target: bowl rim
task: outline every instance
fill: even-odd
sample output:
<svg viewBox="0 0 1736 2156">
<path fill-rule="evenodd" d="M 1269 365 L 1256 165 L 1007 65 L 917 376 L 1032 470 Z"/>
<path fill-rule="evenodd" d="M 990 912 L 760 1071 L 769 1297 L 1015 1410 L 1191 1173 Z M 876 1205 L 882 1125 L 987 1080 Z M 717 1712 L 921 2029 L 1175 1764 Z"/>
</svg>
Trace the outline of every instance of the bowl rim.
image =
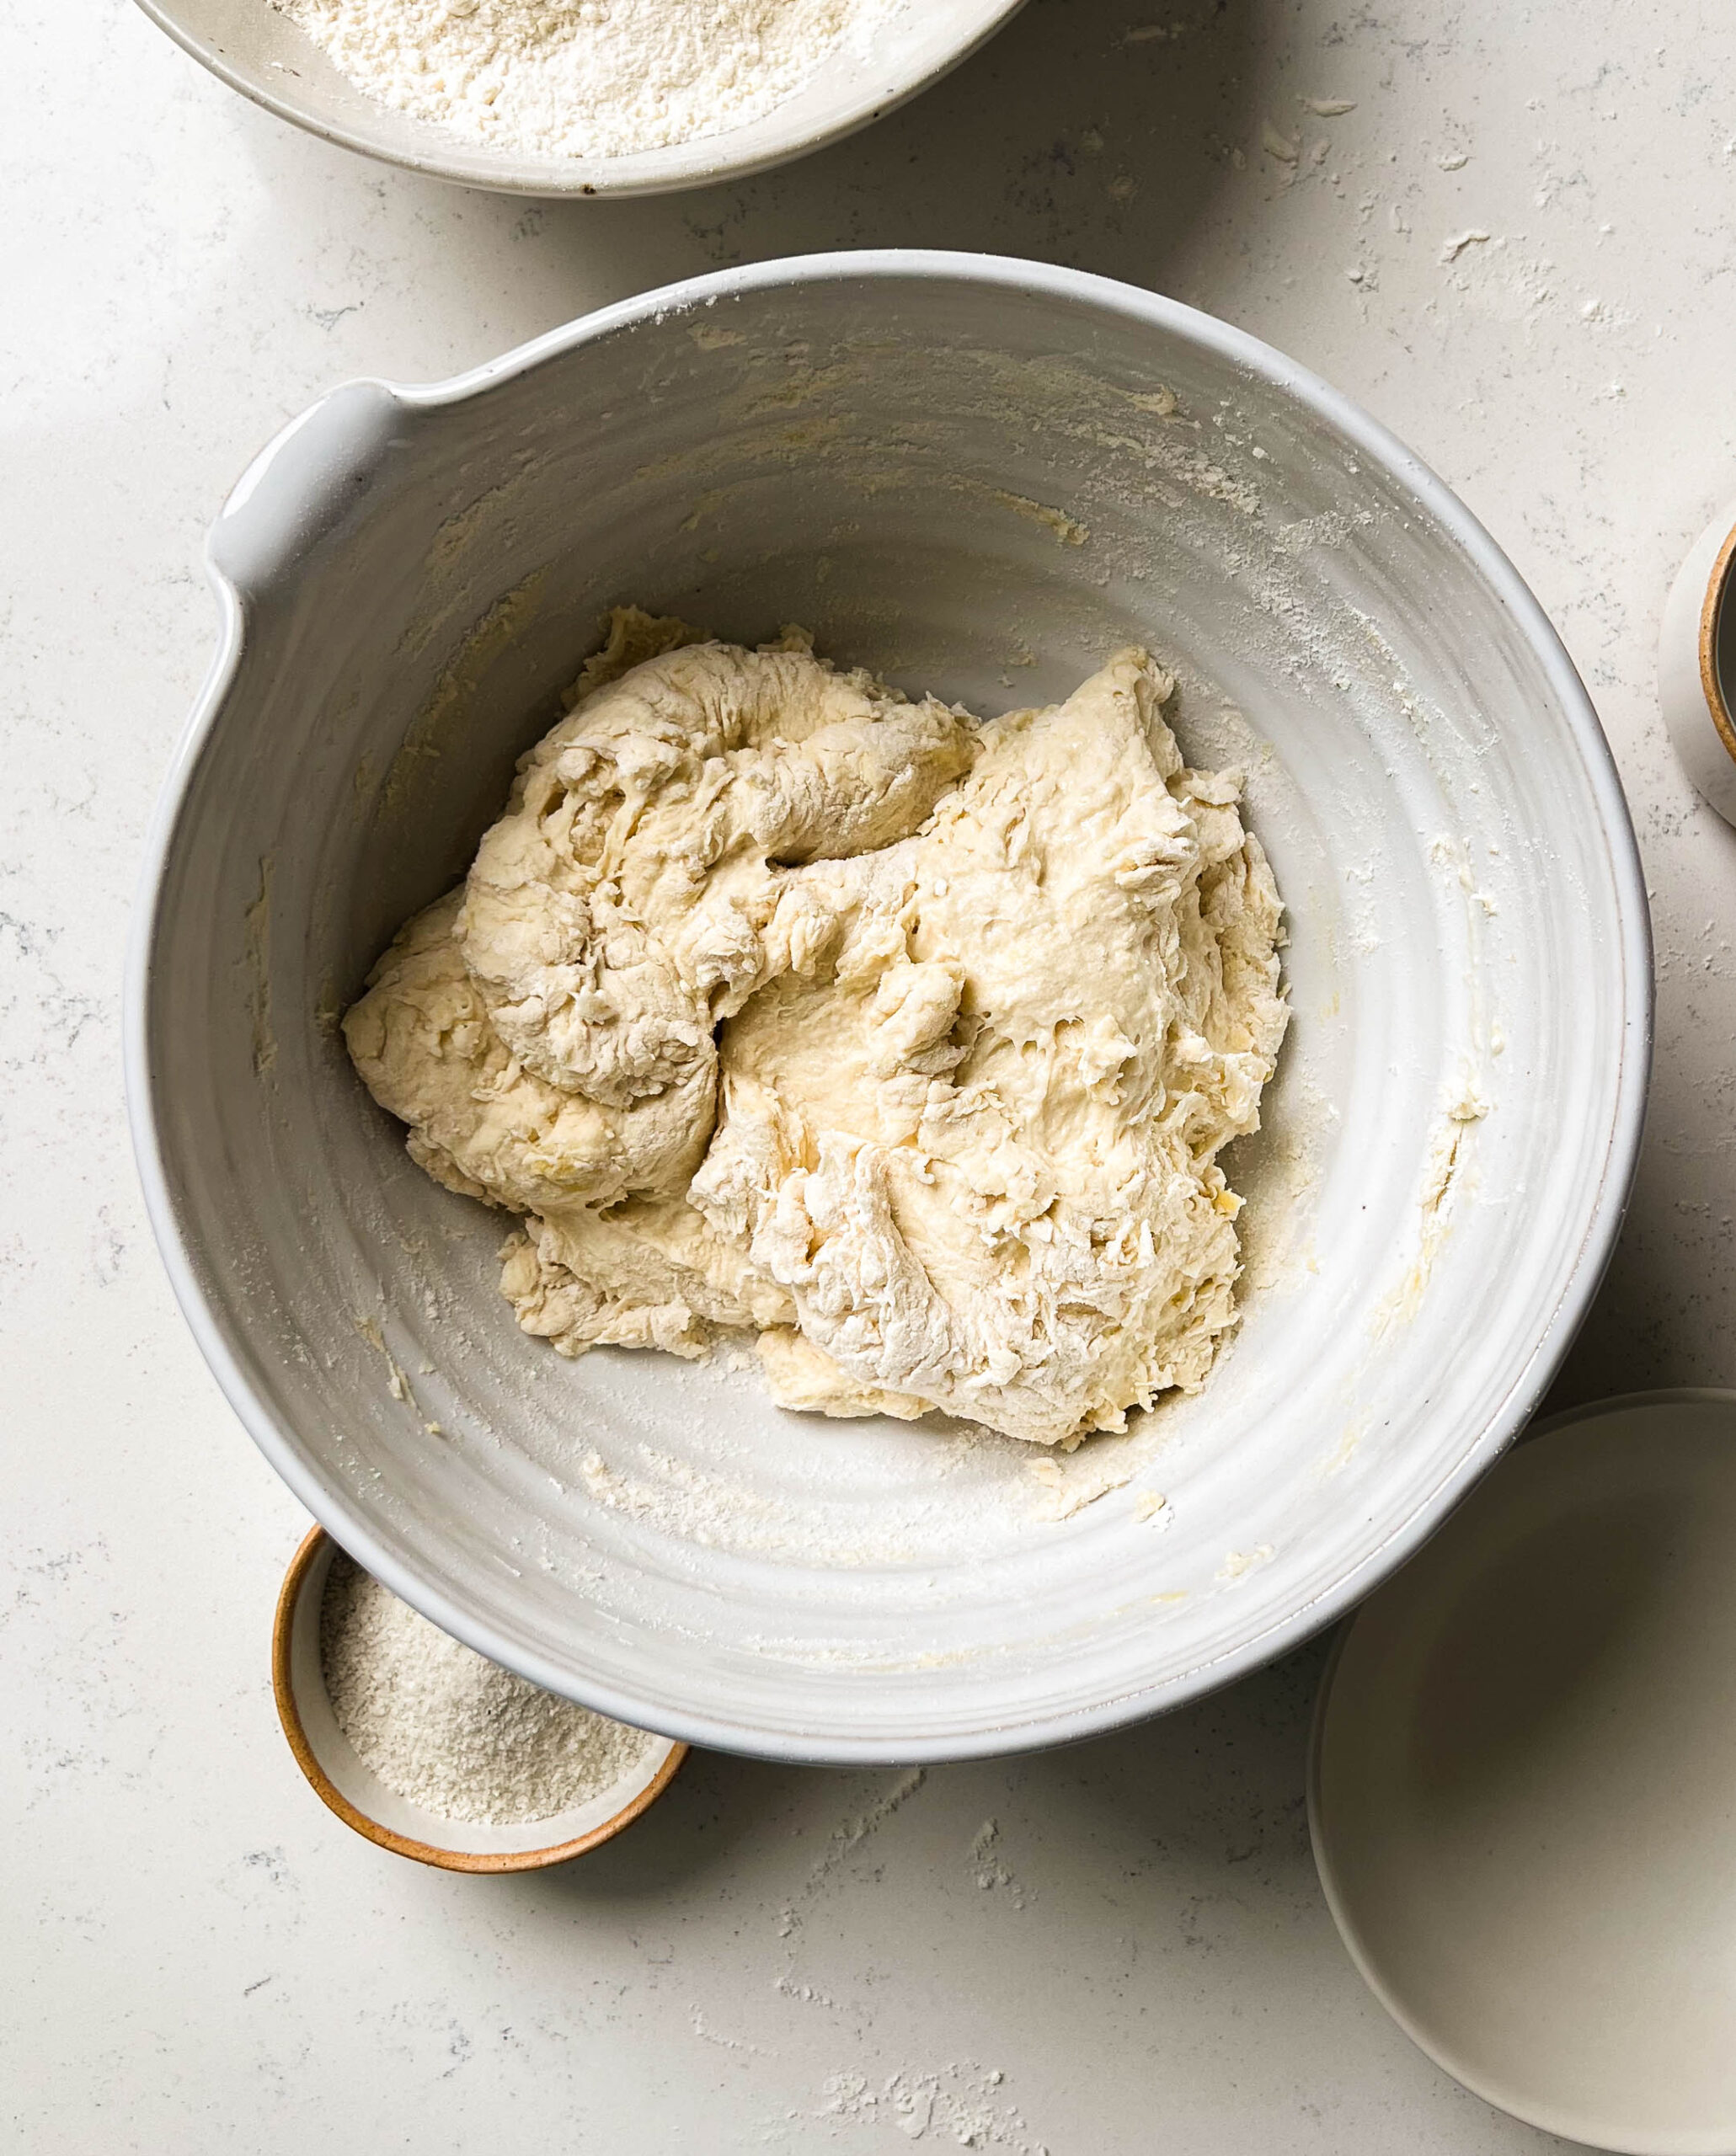
<svg viewBox="0 0 1736 2156">
<path fill-rule="evenodd" d="M 144 14 L 207 71 L 254 104 L 320 139 L 365 157 L 455 185 L 531 199 L 620 199 L 704 187 L 736 180 L 809 155 L 858 132 L 932 86 L 986 43 L 1022 9 L 1026 0 L 980 0 L 982 20 L 939 59 L 927 61 L 880 93 L 860 88 L 825 125 L 807 132 L 772 127 L 771 141 L 750 154 L 717 155 L 717 147 L 729 142 L 729 132 L 622 157 L 535 161 L 499 156 L 452 136 L 449 155 L 395 148 L 321 114 L 288 89 L 280 89 L 229 57 L 223 47 L 183 23 L 174 0 L 135 0 Z M 779 105 L 754 126 L 771 125 L 784 108 Z M 446 139 L 430 125 L 428 139 L 437 146 Z M 623 178 L 611 168 L 638 167 Z"/>
<path fill-rule="evenodd" d="M 328 1553 L 342 1554 L 342 1545 L 317 1523 L 303 1538 L 286 1569 L 275 1605 L 271 1642 L 271 1673 L 275 1703 L 284 1735 L 305 1778 L 328 1808 L 362 1837 L 397 1854 L 438 1869 L 471 1874 L 513 1872 L 548 1868 L 567 1862 L 611 1839 L 640 1817 L 666 1789 L 691 1749 L 685 1742 L 673 1741 L 654 1777 L 616 1813 L 586 1833 L 564 1842 L 528 1850 L 484 1852 L 451 1849 L 399 1833 L 362 1812 L 340 1792 L 324 1771 L 307 1735 L 292 1674 L 292 1642 L 297 1610 L 315 1566 Z"/>
<path fill-rule="evenodd" d="M 147 842 L 126 954 L 123 1062 L 131 1130 L 148 1216 L 177 1299 L 220 1386 L 263 1454 L 296 1497 L 369 1571 L 447 1633 L 536 1684 L 610 1716 L 707 1747 L 793 1763 L 841 1765 L 901 1764 L 999 1756 L 1081 1741 L 1202 1697 L 1294 1648 L 1344 1614 L 1424 1542 L 1529 1422 L 1585 1316 L 1611 1257 L 1637 1162 L 1649 1081 L 1654 995 L 1648 910 L 1638 849 L 1612 754 L 1583 682 L 1541 606 L 1492 536 L 1430 468 L 1353 402 L 1252 334 L 1174 300 L 1087 272 L 1012 258 L 932 250 L 837 251 L 744 265 L 674 283 L 590 312 L 457 376 L 425 385 L 373 384 L 407 405 L 428 410 L 462 402 L 620 330 L 748 293 L 835 281 L 949 280 L 1100 309 L 1191 342 L 1297 399 L 1406 490 L 1465 552 L 1507 611 L 1549 682 L 1577 744 L 1598 809 L 1619 915 L 1622 1018 L 1616 1090 L 1592 1209 L 1552 1314 L 1480 1435 L 1410 1513 L 1301 1605 L 1181 1676 L 1116 1692 L 1092 1706 L 980 1726 L 969 1733 L 904 1738 L 769 1731 L 708 1710 L 653 1714 L 612 1685 L 574 1678 L 457 1609 L 384 1549 L 345 1490 L 328 1482 L 252 1386 L 229 1346 L 179 1225 L 158 1134 L 149 1048 L 152 974 L 167 873 L 187 787 L 239 666 L 248 614 L 243 590 L 206 555 L 221 615 L 216 648 L 163 782 Z M 270 459 L 275 442 L 259 453 L 237 491 Z M 306 412 L 280 432 L 279 441 L 304 424 Z"/>
</svg>

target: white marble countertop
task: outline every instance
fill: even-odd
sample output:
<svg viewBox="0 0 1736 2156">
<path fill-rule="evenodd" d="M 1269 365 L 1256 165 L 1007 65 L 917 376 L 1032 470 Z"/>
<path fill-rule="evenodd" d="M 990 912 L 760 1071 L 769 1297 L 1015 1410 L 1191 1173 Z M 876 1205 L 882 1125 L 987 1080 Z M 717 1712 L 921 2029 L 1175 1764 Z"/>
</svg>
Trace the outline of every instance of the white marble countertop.
<svg viewBox="0 0 1736 2156">
<path fill-rule="evenodd" d="M 120 955 L 146 814 L 213 635 L 199 558 L 203 528 L 250 453 L 316 392 L 350 374 L 437 377 L 617 296 L 717 264 L 844 244 L 932 243 L 1056 258 L 1164 290 L 1246 325 L 1363 401 L 1459 488 L 1530 579 L 1581 666 L 1622 765 L 1653 887 L 1661 992 L 1655 1102 L 1631 1217 L 1601 1300 L 1558 1386 L 1561 1402 L 1643 1385 L 1730 1382 L 1736 1192 L 1736 836 L 1697 803 L 1670 757 L 1654 706 L 1653 640 L 1669 575 L 1713 508 L 1735 492 L 1736 12 L 1589 0 L 1445 8 L 1401 0 L 1039 0 L 954 78 L 868 134 L 782 173 L 689 197 L 553 207 L 446 189 L 304 138 L 208 79 L 122 0 L 12 0 L 0 10 L 4 781 L 0 782 L 1 1647 L 6 1715 L 0 2105 L 31 2156 L 367 2148 L 891 2152 L 914 2142 L 1062 2155 L 1526 2152 L 1552 2144 L 1455 2088 L 1385 2019 L 1343 1955 L 1315 1881 L 1302 1815 L 1303 1743 L 1319 1648 L 1174 1718 L 1059 1755 L 927 1773 L 829 1774 L 698 1756 L 644 1825 L 560 1875 L 455 1880 L 385 1857 L 331 1821 L 296 1775 L 272 1716 L 264 1652 L 275 1586 L 304 1523 L 221 1400 L 173 1305 L 143 1219 L 125 1133 L 117 1046 Z"/>
</svg>

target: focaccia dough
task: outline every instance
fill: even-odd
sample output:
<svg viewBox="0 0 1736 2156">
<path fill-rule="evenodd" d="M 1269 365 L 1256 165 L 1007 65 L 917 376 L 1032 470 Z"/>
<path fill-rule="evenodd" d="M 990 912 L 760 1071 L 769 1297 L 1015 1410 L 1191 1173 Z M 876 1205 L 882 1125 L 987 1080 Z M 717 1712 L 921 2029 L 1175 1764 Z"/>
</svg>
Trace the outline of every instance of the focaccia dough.
<svg viewBox="0 0 1736 2156">
<path fill-rule="evenodd" d="M 1061 706 L 989 722 L 825 664 L 799 632 L 750 653 L 627 609 L 575 690 L 571 712 L 531 753 L 464 885 L 405 926 L 344 1023 L 352 1056 L 377 1099 L 409 1125 L 412 1156 L 449 1187 L 526 1216 L 506 1253 L 504 1285 L 525 1327 L 574 1354 L 601 1342 L 698 1353 L 719 1328 L 756 1332 L 768 1382 L 784 1405 L 841 1415 L 945 1412 L 1044 1444 L 1111 1428 L 1167 1387 L 1198 1388 L 1234 1315 L 1238 1207 L 1215 1156 L 1252 1129 L 1288 1017 L 1279 985 L 1279 899 L 1262 849 L 1240 823 L 1237 777 L 1185 769 L 1161 710 L 1172 684 L 1144 651 L 1122 651 Z"/>
</svg>

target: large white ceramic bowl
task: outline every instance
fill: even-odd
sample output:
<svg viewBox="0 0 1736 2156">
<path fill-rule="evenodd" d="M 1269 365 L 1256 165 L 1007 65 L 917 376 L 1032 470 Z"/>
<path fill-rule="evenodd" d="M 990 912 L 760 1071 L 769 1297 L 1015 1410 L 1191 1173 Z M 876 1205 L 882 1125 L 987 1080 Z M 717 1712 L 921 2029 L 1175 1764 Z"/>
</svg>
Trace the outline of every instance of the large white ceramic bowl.
<svg viewBox="0 0 1736 2156">
<path fill-rule="evenodd" d="M 524 157 L 427 123 L 371 99 L 349 81 L 320 46 L 267 0 L 137 0 L 144 13 L 214 74 L 257 104 L 318 136 L 355 151 L 443 179 L 496 191 L 542 197 L 649 194 L 711 184 L 789 161 L 847 136 L 911 99 L 965 58 L 1019 9 L 1024 0 L 900 0 L 883 24 L 876 23 L 866 52 L 847 41 L 829 56 L 801 91 L 757 120 L 718 135 L 613 158 Z"/>
<path fill-rule="evenodd" d="M 182 1304 L 232 1402 L 291 1487 L 365 1566 L 480 1652 L 615 1716 L 703 1742 L 809 1760 L 905 1760 L 994 1753 L 1069 1739 L 1172 1705 L 1275 1655 L 1365 1593 L 1418 1545 L 1525 1421 L 1587 1305 L 1615 1235 L 1637 1146 L 1650 1038 L 1648 917 L 1623 798 L 1591 707 L 1546 620 L 1489 537 L 1408 453 L 1329 389 L 1240 332 L 1153 296 L 1058 269 L 966 256 L 832 255 L 718 274 L 606 310 L 445 385 L 348 384 L 293 422 L 242 478 L 210 540 L 222 638 L 158 812 L 131 965 L 128 1059 L 136 1141 L 151 1209 Z M 1063 694 L 1124 639 L 1149 640 L 1181 676 L 1176 723 L 1194 761 L 1247 766 L 1248 807 L 1290 905 L 1292 1029 L 1261 1133 L 1231 1159 L 1247 1203 L 1245 1324 L 1201 1396 L 1164 1404 L 1129 1438 L 1098 1438 L 1040 1481 L 1028 1447 L 954 1428 L 812 1421 L 772 1408 L 754 1375 L 611 1350 L 570 1364 L 519 1333 L 495 1284 L 501 1219 L 433 1185 L 351 1074 L 334 1021 L 398 923 L 457 878 L 612 602 L 628 598 L 748 640 L 804 622 L 826 652 L 989 712 Z"/>
</svg>

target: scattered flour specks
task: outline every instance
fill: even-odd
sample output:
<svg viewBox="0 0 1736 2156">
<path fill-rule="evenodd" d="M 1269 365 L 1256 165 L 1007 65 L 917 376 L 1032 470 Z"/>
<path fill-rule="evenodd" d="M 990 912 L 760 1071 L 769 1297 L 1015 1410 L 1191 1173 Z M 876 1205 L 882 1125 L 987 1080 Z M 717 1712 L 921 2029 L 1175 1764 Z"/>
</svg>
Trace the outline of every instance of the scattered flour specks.
<svg viewBox="0 0 1736 2156">
<path fill-rule="evenodd" d="M 778 1935 L 793 1940 L 801 1928 L 801 1908 L 822 1891 L 831 1875 L 849 1859 L 859 1844 L 900 1809 L 923 1785 L 927 1770 L 917 1767 L 900 1774 L 877 1801 L 835 1828 L 824 1851 L 814 1865 L 799 1895 L 779 1911 Z M 788 1989 L 788 1984 L 780 1983 L 779 1988 Z"/>
<path fill-rule="evenodd" d="M 1035 1898 L 1034 1892 L 1027 1888 L 1009 1870 L 1001 1852 L 1001 1830 L 997 1819 L 986 1819 L 972 1839 L 969 1852 L 972 1879 L 980 1892 L 1004 1891 L 1013 1908 L 1023 1909 L 1029 1900 Z"/>
<path fill-rule="evenodd" d="M 1451 264 L 1469 247 L 1488 243 L 1491 237 L 1489 232 L 1481 227 L 1469 227 L 1447 238 L 1443 242 L 1440 259 L 1442 264 Z"/>
<path fill-rule="evenodd" d="M 956 2060 L 930 2072 L 899 2068 L 876 2086 L 858 2071 L 842 2071 L 829 2076 L 822 2085 L 823 2105 L 815 2117 L 870 2127 L 891 2124 L 914 2143 L 927 2138 L 955 2147 L 1009 2152 L 1009 2156 L 1050 2156 L 1047 2145 L 1034 2138 L 1022 2114 L 999 2097 L 1004 2076 L 1001 2069 Z"/>
</svg>

